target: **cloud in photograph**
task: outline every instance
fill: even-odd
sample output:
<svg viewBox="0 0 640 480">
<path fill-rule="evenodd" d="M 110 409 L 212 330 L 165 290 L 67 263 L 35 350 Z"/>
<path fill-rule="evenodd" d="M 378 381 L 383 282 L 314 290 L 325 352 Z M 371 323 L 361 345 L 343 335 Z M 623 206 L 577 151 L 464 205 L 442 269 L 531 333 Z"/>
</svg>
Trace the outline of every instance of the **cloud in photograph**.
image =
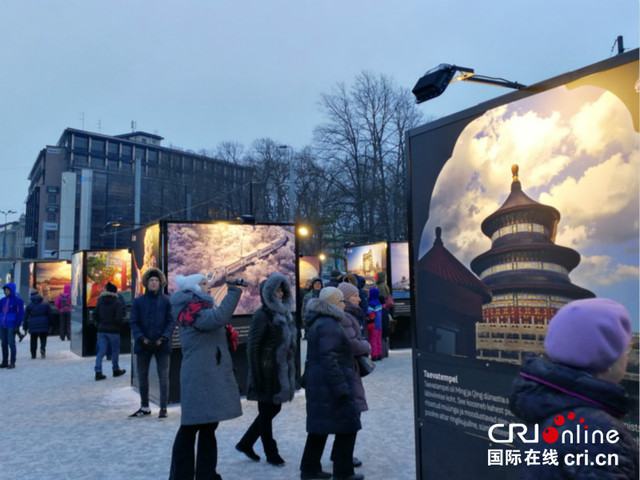
<svg viewBox="0 0 640 480">
<path fill-rule="evenodd" d="M 469 124 L 459 137 L 450 160 L 446 163 L 439 176 L 433 194 L 429 218 L 422 235 L 419 257 L 423 256 L 432 246 L 436 226 L 442 226 L 444 246 L 467 266 L 478 255 L 490 249 L 492 243 L 480 230 L 481 222 L 499 208 L 509 194 L 512 181 L 511 165 L 519 164 L 519 177 L 524 193 L 537 202 L 557 208 L 561 215 L 556 238 L 556 244 L 576 249 L 583 257 L 581 265 L 571 277 L 576 284 L 597 290 L 598 285 L 613 285 L 638 278 L 638 223 L 639 157 L 637 137 L 628 108 L 615 96 L 600 87 L 582 86 L 569 90 L 563 86 L 489 111 Z"/>
</svg>

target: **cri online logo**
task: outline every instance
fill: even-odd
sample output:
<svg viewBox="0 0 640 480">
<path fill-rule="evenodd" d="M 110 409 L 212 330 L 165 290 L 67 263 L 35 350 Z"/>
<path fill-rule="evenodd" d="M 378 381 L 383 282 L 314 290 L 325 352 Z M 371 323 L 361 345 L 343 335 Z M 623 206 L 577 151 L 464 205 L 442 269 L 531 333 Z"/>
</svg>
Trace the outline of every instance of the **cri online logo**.
<svg viewBox="0 0 640 480">
<path fill-rule="evenodd" d="M 561 415 L 557 415 L 554 420 L 555 426 L 550 426 L 544 429 L 542 433 L 542 438 L 546 443 L 553 444 L 559 440 L 564 444 L 601 444 L 605 442 L 614 444 L 618 442 L 619 438 L 619 434 L 614 428 L 606 432 L 596 429 L 589 430 L 588 425 L 584 424 L 585 420 L 582 417 L 578 419 L 575 425 L 575 429 L 570 428 L 568 421 L 572 421 L 576 420 L 576 416 L 574 412 L 570 412 L 565 416 Z M 522 443 L 539 443 L 539 424 L 534 424 L 532 428 L 532 436 L 527 438 L 530 429 L 525 424 L 517 423 L 506 424 L 495 424 L 490 427 L 488 433 L 489 439 L 496 443 L 512 443 L 515 437 L 519 438 Z M 503 429 L 508 427 L 508 434 L 507 438 L 497 438 L 493 432 L 497 429 Z M 560 427 L 565 426 L 561 434 L 556 427 Z"/>
</svg>

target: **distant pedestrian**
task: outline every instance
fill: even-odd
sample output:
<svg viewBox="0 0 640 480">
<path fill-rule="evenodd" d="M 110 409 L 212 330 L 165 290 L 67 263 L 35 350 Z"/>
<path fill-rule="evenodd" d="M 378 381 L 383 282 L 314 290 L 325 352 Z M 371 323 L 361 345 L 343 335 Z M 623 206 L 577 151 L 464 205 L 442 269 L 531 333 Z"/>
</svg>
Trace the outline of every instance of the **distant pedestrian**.
<svg viewBox="0 0 640 480">
<path fill-rule="evenodd" d="M 360 298 L 358 288 L 350 283 L 344 282 L 339 284 L 338 288 L 343 294 L 345 301 L 344 316 L 341 322 L 344 329 L 351 343 L 353 354 L 353 361 L 356 374 L 353 378 L 352 385 L 356 407 L 359 413 L 363 412 L 368 410 L 368 406 L 358 364 L 356 357 L 369 355 L 371 351 L 371 347 L 368 341 L 362 336 L 361 325 L 361 320 L 363 313 L 360 307 Z M 353 461 L 354 467 L 360 467 L 363 462 L 354 456 Z M 331 459 L 335 457 L 334 451 L 332 452 Z"/>
<path fill-rule="evenodd" d="M 355 371 L 352 345 L 342 325 L 344 302 L 342 291 L 334 287 L 325 287 L 321 292 L 319 298 L 309 302 L 308 308 L 311 313 L 306 323 L 307 335 L 307 355 L 305 367 L 306 422 L 307 438 L 300 466 L 302 480 L 331 478 L 332 474 L 322 470 L 321 459 L 329 433 L 335 435 L 333 450 L 333 479 L 361 480 L 365 477 L 354 473 L 353 452 L 357 431 L 361 429 L 360 417 L 354 394 Z"/>
<path fill-rule="evenodd" d="M 377 361 L 383 359 L 382 342 L 382 305 L 379 299 L 379 290 L 374 287 L 369 290 L 369 298 L 368 307 L 366 315 L 366 327 L 368 335 L 368 339 L 372 349 L 371 354 L 372 360 Z"/>
<path fill-rule="evenodd" d="M 558 461 L 529 466 L 522 463 L 520 479 L 639 479 L 638 447 L 631 433 L 620 419 L 627 413 L 631 405 L 627 392 L 619 384 L 625 374 L 632 335 L 631 317 L 625 307 L 615 301 L 603 298 L 576 300 L 562 307 L 550 321 L 544 344 L 548 358 L 531 355 L 525 358 L 520 375 L 514 382 L 510 403 L 511 411 L 532 428 L 536 426 L 541 430 L 537 443 L 522 444 L 523 449 L 538 451 L 553 449 Z M 615 458 L 615 464 L 609 461 L 597 462 L 579 461 L 587 450 L 590 458 Z M 559 440 L 550 439 L 546 434 L 557 432 Z M 610 431 L 616 432 L 614 441 L 610 441 Z M 598 432 L 606 436 L 604 441 L 596 436 Z M 582 424 L 583 434 L 578 433 Z"/>
<path fill-rule="evenodd" d="M 58 309 L 60 313 L 59 335 L 61 340 L 70 340 L 70 335 L 71 331 L 70 324 L 72 304 L 71 301 L 71 287 L 69 284 L 65 284 L 62 293 L 57 296 L 55 300 L 55 305 Z"/>
<path fill-rule="evenodd" d="M 388 285 L 387 282 L 386 272 L 381 271 L 376 274 L 376 286 L 379 291 L 379 297 L 382 307 L 382 327 L 381 334 L 382 356 L 383 358 L 387 358 L 389 353 L 390 319 L 391 309 L 394 304 L 394 300 L 392 296 L 391 290 Z"/>
<path fill-rule="evenodd" d="M 16 285 L 13 283 L 8 283 L 3 286 L 5 297 L 0 300 L 0 339 L 2 347 L 2 361 L 0 368 L 15 368 L 16 360 L 16 348 L 15 337 L 23 320 L 24 314 L 24 301 L 16 294 Z M 12 354 L 9 359 L 9 349 Z"/>
<path fill-rule="evenodd" d="M 330 274 L 330 278 L 326 286 L 328 286 L 337 287 L 343 280 L 343 274 L 338 270 L 332 270 Z"/>
<path fill-rule="evenodd" d="M 276 441 L 273 437 L 272 421 L 280 411 L 283 403 L 291 401 L 295 394 L 297 335 L 297 331 L 291 311 L 294 307 L 294 299 L 288 278 L 280 273 L 273 273 L 261 285 L 260 291 L 262 306 L 253 315 L 247 342 L 248 362 L 249 368 L 246 399 L 258 401 L 258 415 L 235 448 L 256 462 L 261 458 L 254 452 L 253 446 L 259 437 L 261 439 L 267 462 L 275 466 L 285 466 L 285 460 L 280 457 Z"/>
<path fill-rule="evenodd" d="M 171 350 L 170 340 L 176 325 L 171 314 L 171 308 L 169 297 L 163 293 L 163 289 L 167 284 L 166 277 L 163 272 L 156 268 L 149 268 L 142 277 L 142 283 L 146 292 L 134 299 L 131 309 L 130 324 L 136 359 L 136 370 L 141 401 L 141 407 L 129 417 L 134 418 L 141 418 L 151 414 L 149 403 L 149 368 L 152 357 L 155 357 L 160 391 L 160 407 L 159 418 L 166 418 L 169 393 L 169 370 Z"/>
<path fill-rule="evenodd" d="M 52 316 L 52 311 L 49 302 L 44 301 L 42 295 L 33 287 L 30 291 L 30 301 L 25 310 L 23 326 L 25 333 L 28 331 L 30 335 L 30 344 L 31 358 L 35 360 L 37 352 L 38 340 L 40 340 L 40 354 L 43 359 L 46 357 L 46 347 L 48 334 L 51 326 Z"/>
<path fill-rule="evenodd" d="M 120 341 L 120 333 L 123 325 L 122 306 L 117 295 L 117 287 L 110 282 L 106 284 L 105 289 L 98 299 L 97 304 L 93 312 L 93 317 L 95 321 L 97 329 L 97 351 L 94 369 L 96 382 L 107 378 L 102 371 L 102 365 L 103 359 L 109 349 L 111 353 L 112 371 L 113 377 L 118 377 L 126 373 L 126 369 L 120 369 L 119 363 Z"/>
<path fill-rule="evenodd" d="M 323 281 L 321 277 L 314 277 L 311 281 L 311 289 L 305 295 L 303 299 L 301 311 L 302 312 L 303 322 L 306 317 L 307 313 L 307 305 L 309 301 L 315 298 L 318 298 L 320 291 L 323 287 Z"/>
<path fill-rule="evenodd" d="M 184 480 L 201 479 L 220 480 L 221 476 L 216 473 L 218 452 L 215 432 L 220 421 L 242 416 L 240 397 L 228 344 L 228 331 L 225 327 L 229 324 L 242 292 L 236 285 L 245 283 L 233 281 L 228 286 L 227 294 L 218 308 L 210 294 L 210 287 L 205 276 L 200 273 L 187 276 L 178 275 L 174 280 L 179 289 L 171 297 L 172 312 L 178 323 L 183 356 L 180 373 L 181 377 L 181 424 L 174 441 L 171 460 L 170 480 Z M 198 439 L 197 453 L 194 458 L 196 435 Z"/>
</svg>

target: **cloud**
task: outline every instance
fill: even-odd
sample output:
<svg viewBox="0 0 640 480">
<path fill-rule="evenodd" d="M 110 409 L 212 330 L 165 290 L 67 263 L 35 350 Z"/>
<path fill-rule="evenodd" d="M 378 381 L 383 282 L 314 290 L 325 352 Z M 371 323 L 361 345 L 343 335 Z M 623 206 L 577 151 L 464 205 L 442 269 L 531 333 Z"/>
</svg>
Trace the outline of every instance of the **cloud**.
<svg viewBox="0 0 640 480">
<path fill-rule="evenodd" d="M 605 255 L 597 255 L 593 256 L 583 256 L 579 265 L 570 275 L 573 283 L 583 285 L 585 284 L 590 285 L 605 286 L 614 284 L 629 280 L 637 279 L 640 273 L 640 269 L 636 266 L 617 263 L 611 256 Z"/>
<path fill-rule="evenodd" d="M 551 187 L 550 191 L 541 193 L 539 200 L 542 204 L 552 205 L 560 211 L 562 216 L 557 237 L 557 243 L 570 245 L 574 248 L 583 248 L 594 242 L 614 243 L 638 235 L 638 190 L 639 186 L 638 171 L 638 150 L 625 159 L 622 153 L 617 153 L 599 164 L 586 169 L 580 176 L 566 178 L 561 182 Z"/>
</svg>

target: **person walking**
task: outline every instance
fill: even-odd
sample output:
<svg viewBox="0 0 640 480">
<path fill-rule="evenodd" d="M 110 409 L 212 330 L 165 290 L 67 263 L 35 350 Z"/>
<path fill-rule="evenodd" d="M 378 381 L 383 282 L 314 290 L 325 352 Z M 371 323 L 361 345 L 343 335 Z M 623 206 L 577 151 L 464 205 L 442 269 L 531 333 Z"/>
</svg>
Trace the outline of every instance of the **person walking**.
<svg viewBox="0 0 640 480">
<path fill-rule="evenodd" d="M 65 284 L 63 288 L 63 292 L 57 296 L 54 303 L 60 314 L 59 335 L 61 340 L 70 340 L 71 327 L 70 329 L 71 310 L 72 306 L 71 301 L 71 285 Z"/>
<path fill-rule="evenodd" d="M 293 293 L 288 278 L 280 273 L 273 273 L 261 285 L 260 291 L 262 306 L 253 315 L 247 342 L 248 362 L 247 400 L 258 401 L 258 415 L 236 446 L 237 450 L 243 453 L 252 460 L 259 461 L 260 457 L 253 451 L 253 446 L 260 436 L 268 464 L 276 466 L 284 466 L 286 461 L 279 456 L 277 443 L 273 437 L 272 422 L 281 409 L 283 403 L 291 401 L 294 397 L 296 369 L 295 357 L 297 348 L 297 331 L 291 311 L 294 307 Z"/>
<path fill-rule="evenodd" d="M 552 447 L 556 453 L 557 462 L 547 462 L 520 468 L 521 479 L 639 479 L 638 447 L 632 434 L 620 420 L 630 409 L 630 400 L 624 388 L 619 384 L 625 374 L 632 335 L 631 318 L 626 308 L 617 302 L 603 297 L 572 301 L 562 307 L 551 320 L 544 343 L 547 358 L 531 354 L 525 358 L 518 378 L 514 381 L 510 404 L 511 411 L 532 429 L 535 424 L 545 431 L 535 443 L 520 444 L 523 449 L 541 451 Z M 616 463 L 579 461 L 586 450 L 590 457 L 615 458 Z M 565 441 L 567 432 L 573 440 L 573 432 L 577 432 L 579 440 Z M 607 436 L 607 441 L 597 440 L 597 432 Z M 561 441 L 553 440 L 549 435 L 553 430 Z M 608 441 L 612 431 L 616 432 L 614 441 Z M 584 438 L 578 432 L 582 423 Z"/>
<path fill-rule="evenodd" d="M 361 429 L 361 424 L 353 387 L 355 380 L 354 356 L 350 340 L 341 324 L 344 314 L 343 310 L 345 302 L 341 291 L 334 287 L 324 287 L 320 293 L 320 297 L 309 302 L 308 309 L 311 313 L 305 325 L 307 329 L 307 355 L 305 367 L 306 422 L 307 438 L 300 466 L 300 479 L 305 480 L 332 478 L 332 474 L 322 470 L 321 459 L 329 433 L 335 435 L 333 450 L 333 478 L 337 480 L 362 480 L 365 476 L 354 473 L 353 452 L 357 431 Z"/>
<path fill-rule="evenodd" d="M 102 372 L 102 365 L 103 359 L 109 349 L 111 353 L 112 370 L 113 377 L 119 377 L 126 373 L 126 369 L 120 369 L 119 364 L 120 342 L 120 334 L 123 322 L 122 307 L 117 294 L 117 287 L 113 284 L 109 282 L 105 285 L 105 289 L 98 299 L 97 305 L 93 312 L 93 317 L 97 327 L 97 351 L 94 369 L 96 381 L 103 380 L 107 378 Z"/>
<path fill-rule="evenodd" d="M 172 312 L 178 323 L 183 356 L 180 373 L 181 377 L 181 423 L 173 444 L 169 480 L 222 480 L 217 471 L 217 442 L 215 433 L 220 421 L 240 417 L 242 413 L 238 384 L 234 375 L 233 366 L 228 344 L 226 325 L 230 322 L 241 295 L 241 291 L 236 284 L 247 285 L 243 282 L 232 281 L 228 286 L 227 294 L 218 308 L 209 292 L 210 288 L 205 276 L 200 273 L 186 276 L 179 275 L 174 279 L 179 289 L 171 297 Z M 194 450 L 197 435 L 198 437 L 197 453 L 194 461 Z"/>
<path fill-rule="evenodd" d="M 52 313 L 51 308 L 49 303 L 44 301 L 42 295 L 33 287 L 30 291 L 30 301 L 25 310 L 23 326 L 24 331 L 30 333 L 30 344 L 31 358 L 35 360 L 37 353 L 38 340 L 40 340 L 40 354 L 43 359 L 46 357 L 46 348 L 48 335 L 51 325 Z"/>
<path fill-rule="evenodd" d="M 16 293 L 16 284 L 11 282 L 3 286 L 5 297 L 0 300 L 0 338 L 2 349 L 2 361 L 0 368 L 7 368 L 11 369 L 15 368 L 16 360 L 16 348 L 15 337 L 22 322 L 24 317 L 24 302 Z M 9 350 L 11 355 L 9 356 Z"/>
<path fill-rule="evenodd" d="M 150 268 L 143 274 L 142 281 L 146 293 L 137 297 L 132 304 L 130 318 L 130 324 L 136 359 L 136 370 L 141 401 L 141 407 L 129 417 L 131 418 L 142 418 L 151 414 L 149 403 L 149 368 L 152 357 L 155 357 L 160 390 L 160 407 L 159 418 L 166 418 L 169 393 L 169 371 L 171 348 L 170 340 L 176 325 L 171 314 L 171 305 L 168 296 L 164 294 L 163 290 L 167 283 L 164 273 L 156 268 Z"/>
<path fill-rule="evenodd" d="M 362 337 L 361 328 L 361 320 L 363 313 L 360 307 L 360 295 L 357 287 L 350 283 L 344 282 L 338 285 L 338 288 L 342 293 L 345 300 L 344 309 L 344 316 L 341 323 L 351 343 L 353 354 L 353 362 L 356 374 L 353 378 L 352 387 L 356 406 L 359 414 L 369 409 L 366 400 L 365 392 L 356 357 L 361 356 L 368 356 L 371 352 L 371 347 L 368 341 Z M 360 467 L 363 462 L 356 457 L 353 457 L 353 467 Z M 332 451 L 331 459 L 335 458 L 335 452 Z"/>
</svg>

